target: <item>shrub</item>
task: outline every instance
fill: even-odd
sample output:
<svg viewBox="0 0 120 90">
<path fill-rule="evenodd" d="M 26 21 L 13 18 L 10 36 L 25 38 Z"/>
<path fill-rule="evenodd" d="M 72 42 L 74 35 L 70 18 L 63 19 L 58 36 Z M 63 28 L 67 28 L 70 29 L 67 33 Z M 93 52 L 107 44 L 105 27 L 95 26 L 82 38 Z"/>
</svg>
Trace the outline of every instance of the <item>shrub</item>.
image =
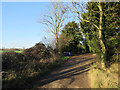
<svg viewBox="0 0 120 90">
<path fill-rule="evenodd" d="M 40 43 L 39 43 L 34 46 L 30 48 L 23 51 L 23 53 L 25 56 L 26 57 L 29 59 L 33 59 L 40 60 L 42 58 L 47 58 L 51 57 L 50 52 L 45 46 L 44 44 Z"/>
<path fill-rule="evenodd" d="M 54 51 L 50 50 L 47 49 L 44 44 L 40 43 L 39 43 L 34 46 L 25 50 L 21 53 L 10 52 L 6 52 L 2 53 L 2 61 L 3 71 L 8 72 L 2 76 L 3 82 L 3 88 L 7 87 L 19 87 L 23 85 L 23 84 L 24 83 L 29 81 L 29 79 L 35 77 L 40 74 L 40 75 L 46 72 L 50 69 L 54 68 L 54 67 L 56 63 L 57 58 L 59 58 L 55 53 L 54 55 Z M 23 79 L 25 79 L 24 82 L 22 83 Z M 15 82 L 17 82 L 17 86 L 16 86 Z M 14 83 L 11 83 L 12 82 Z"/>
<path fill-rule="evenodd" d="M 17 71 L 23 68 L 21 68 L 24 64 L 22 63 L 26 61 L 23 54 L 19 53 L 11 52 L 4 52 L 2 55 L 2 67 L 3 71 L 9 70 L 13 70 Z"/>
</svg>

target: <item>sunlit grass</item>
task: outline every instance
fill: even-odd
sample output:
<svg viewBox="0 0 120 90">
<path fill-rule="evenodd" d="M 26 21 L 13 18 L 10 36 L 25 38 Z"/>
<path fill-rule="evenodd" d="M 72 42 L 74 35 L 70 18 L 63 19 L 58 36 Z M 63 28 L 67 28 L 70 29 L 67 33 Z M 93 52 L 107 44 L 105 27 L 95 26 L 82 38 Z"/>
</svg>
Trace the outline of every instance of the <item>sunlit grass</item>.
<svg viewBox="0 0 120 90">
<path fill-rule="evenodd" d="M 71 57 L 67 56 L 65 57 L 63 58 L 66 59 L 70 58 Z"/>
<path fill-rule="evenodd" d="M 7 52 L 11 52 L 8 50 L 0 50 L 0 53 Z M 24 51 L 13 51 L 17 53 L 22 53 Z"/>
<path fill-rule="evenodd" d="M 112 65 L 111 66 L 108 70 L 107 68 L 108 71 L 104 71 L 96 68 L 92 68 L 89 73 L 89 76 L 92 89 L 93 88 L 118 88 L 118 64 L 117 63 Z M 94 65 L 92 65 L 95 67 L 98 67 Z"/>
<path fill-rule="evenodd" d="M 6 52 L 10 52 L 7 50 L 3 50 L 5 51 L 1 50 L 0 49 L 0 53 Z"/>
<path fill-rule="evenodd" d="M 22 53 L 24 51 L 13 51 L 17 53 Z"/>
</svg>

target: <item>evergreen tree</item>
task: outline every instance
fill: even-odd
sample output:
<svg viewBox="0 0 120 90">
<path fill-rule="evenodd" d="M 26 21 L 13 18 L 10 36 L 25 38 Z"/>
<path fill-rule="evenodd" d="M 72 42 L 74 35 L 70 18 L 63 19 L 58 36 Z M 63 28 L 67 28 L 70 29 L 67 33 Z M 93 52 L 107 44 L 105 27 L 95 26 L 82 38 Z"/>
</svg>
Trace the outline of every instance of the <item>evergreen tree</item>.
<svg viewBox="0 0 120 90">
<path fill-rule="evenodd" d="M 59 37 L 60 41 L 59 39 L 61 45 L 60 46 L 60 47 L 65 46 L 61 49 L 64 51 L 69 51 L 75 53 L 82 52 L 82 48 L 81 50 L 82 46 L 83 45 L 79 42 L 83 40 L 83 37 L 80 31 L 79 26 L 78 24 L 73 21 L 71 22 L 70 22 L 66 25 L 65 26 L 62 31 L 60 38 Z M 65 37 L 64 38 L 64 39 L 61 38 Z M 65 41 L 66 39 L 66 43 Z"/>
<path fill-rule="evenodd" d="M 83 20 L 81 23 L 81 27 L 84 34 L 87 40 L 87 42 L 89 46 L 90 51 L 97 53 L 100 53 L 104 54 L 104 62 L 105 61 L 110 61 L 112 54 L 113 56 L 117 49 L 117 48 L 119 45 L 120 41 L 119 36 L 120 38 L 120 25 L 119 27 L 120 21 L 120 11 L 119 13 L 120 7 L 120 2 L 101 2 L 101 6 L 102 11 L 100 11 L 100 7 L 99 9 L 98 5 L 100 2 L 99 3 L 97 2 L 89 2 L 87 5 L 87 12 L 82 14 L 81 15 L 82 18 L 85 19 L 89 20 L 89 22 Z M 100 26 L 101 24 L 101 33 L 102 37 L 101 38 L 105 46 L 105 53 L 103 53 L 102 46 L 101 48 L 101 43 L 99 36 L 100 36 L 99 32 Z M 99 28 L 96 28 L 96 26 L 99 26 Z M 100 25 L 100 21 L 102 22 Z"/>
</svg>

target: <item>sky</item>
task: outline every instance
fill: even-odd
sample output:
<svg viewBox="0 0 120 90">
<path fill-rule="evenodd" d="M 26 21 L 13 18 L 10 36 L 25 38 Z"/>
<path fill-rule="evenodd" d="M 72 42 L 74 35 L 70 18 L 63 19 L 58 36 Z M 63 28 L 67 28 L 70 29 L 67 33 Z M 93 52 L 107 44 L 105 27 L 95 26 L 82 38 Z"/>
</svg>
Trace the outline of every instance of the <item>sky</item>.
<svg viewBox="0 0 120 90">
<path fill-rule="evenodd" d="M 45 9 L 48 9 L 46 8 L 49 4 L 49 2 L 2 2 L 2 47 L 7 48 L 28 48 L 35 45 L 37 43 L 41 41 L 43 41 L 44 37 L 49 37 L 48 39 L 50 40 L 54 39 L 48 35 L 47 34 L 44 30 L 46 28 L 43 24 L 36 22 L 40 19 L 41 15 L 39 14 L 44 13 Z"/>
</svg>

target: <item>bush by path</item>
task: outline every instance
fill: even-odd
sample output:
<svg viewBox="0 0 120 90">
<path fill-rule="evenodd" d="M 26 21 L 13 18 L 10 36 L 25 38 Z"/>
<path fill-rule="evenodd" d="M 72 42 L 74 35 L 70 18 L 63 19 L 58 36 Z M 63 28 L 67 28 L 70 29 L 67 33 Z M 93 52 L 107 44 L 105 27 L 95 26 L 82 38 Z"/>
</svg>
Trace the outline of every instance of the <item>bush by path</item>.
<svg viewBox="0 0 120 90">
<path fill-rule="evenodd" d="M 12 87 L 18 88 L 23 87 L 21 88 L 25 87 L 29 87 L 29 82 L 31 82 L 38 79 L 39 77 L 49 71 L 50 71 L 60 65 L 67 59 L 70 57 L 66 57 L 64 58 L 57 55 L 51 50 L 51 51 L 46 48 L 44 44 L 39 43 L 34 46 L 25 50 L 23 51 L 25 52 L 20 53 L 10 52 L 6 52 L 2 53 L 2 63 L 3 71 L 8 73 L 3 73 L 3 88 L 14 88 Z"/>
</svg>

